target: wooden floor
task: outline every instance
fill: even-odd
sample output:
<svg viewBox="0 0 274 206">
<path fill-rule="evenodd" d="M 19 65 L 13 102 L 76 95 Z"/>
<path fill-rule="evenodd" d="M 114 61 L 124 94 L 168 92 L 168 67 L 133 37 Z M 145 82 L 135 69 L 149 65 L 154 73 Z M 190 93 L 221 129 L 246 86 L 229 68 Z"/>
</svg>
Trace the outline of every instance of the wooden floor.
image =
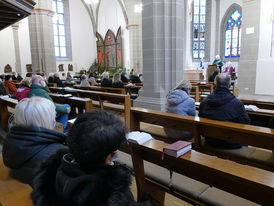
<svg viewBox="0 0 274 206">
<path fill-rule="evenodd" d="M 177 198 L 167 193 L 166 192 L 165 201 L 165 206 L 192 206 L 192 205 Z M 132 183 L 131 190 L 134 196 L 135 200 L 137 199 L 137 190 L 136 183 L 134 178 L 133 176 L 133 181 Z"/>
</svg>

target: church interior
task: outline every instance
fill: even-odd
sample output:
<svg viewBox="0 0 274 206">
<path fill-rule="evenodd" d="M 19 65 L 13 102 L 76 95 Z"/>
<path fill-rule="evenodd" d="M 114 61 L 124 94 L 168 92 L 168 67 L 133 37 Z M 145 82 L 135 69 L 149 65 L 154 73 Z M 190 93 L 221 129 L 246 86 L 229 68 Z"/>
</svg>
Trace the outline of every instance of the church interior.
<svg viewBox="0 0 274 206">
<path fill-rule="evenodd" d="M 274 205 L 274 80 L 274 0 L 0 0 L 0 153 L 0 206 L 108 205 L 187 206 L 193 205 L 236 206 Z"/>
</svg>

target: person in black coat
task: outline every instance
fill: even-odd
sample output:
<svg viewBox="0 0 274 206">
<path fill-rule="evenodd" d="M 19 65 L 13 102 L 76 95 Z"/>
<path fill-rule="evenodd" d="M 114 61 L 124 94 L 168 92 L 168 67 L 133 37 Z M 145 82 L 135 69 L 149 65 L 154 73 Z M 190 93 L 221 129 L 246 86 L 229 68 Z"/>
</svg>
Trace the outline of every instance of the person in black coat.
<svg viewBox="0 0 274 206">
<path fill-rule="evenodd" d="M 53 83 L 56 83 L 57 85 L 57 87 L 64 87 L 64 85 L 59 77 L 59 74 L 57 73 L 54 74 Z"/>
<path fill-rule="evenodd" d="M 87 206 L 91 205 L 98 206 L 133 206 L 137 205 L 130 190 L 131 180 L 131 173 L 127 166 L 112 164 L 112 160 L 116 155 L 117 150 L 126 140 L 126 130 L 121 119 L 117 116 L 109 112 L 102 110 L 94 110 L 80 115 L 79 115 L 72 127 L 67 139 L 68 141 L 69 150 L 60 150 L 44 162 L 41 166 L 34 181 L 33 191 L 31 197 L 35 206 Z"/>
<path fill-rule="evenodd" d="M 109 73 L 108 72 L 104 72 L 102 75 L 101 87 L 112 87 L 112 83 L 111 82 L 109 79 Z"/>
<path fill-rule="evenodd" d="M 220 72 L 219 68 L 218 70 L 217 68 L 210 77 L 209 76 L 208 82 L 214 82 L 215 78 Z"/>
<path fill-rule="evenodd" d="M 199 109 L 199 116 L 202 117 L 214 120 L 218 120 L 223 121 L 241 123 L 246 124 L 250 124 L 250 120 L 245 110 L 243 103 L 232 94 L 229 90 L 230 84 L 230 80 L 231 82 L 230 76 L 225 73 L 222 73 L 216 76 L 215 81 L 216 87 L 213 94 L 211 94 L 201 102 Z M 218 148 L 227 149 L 235 149 L 240 148 L 243 146 L 240 144 L 223 140 L 206 137 L 206 142 L 210 145 Z"/>
<path fill-rule="evenodd" d="M 137 75 L 132 75 L 131 79 L 131 83 L 142 83 L 140 79 Z"/>
<path fill-rule="evenodd" d="M 127 77 L 126 78 L 126 73 L 124 72 L 122 73 L 121 74 L 121 81 L 125 83 L 127 83 L 129 81 Z"/>
<path fill-rule="evenodd" d="M 0 81 L 0 96 L 5 95 L 7 95 L 6 88 L 5 90 L 4 84 L 1 78 Z"/>
<path fill-rule="evenodd" d="M 25 98 L 18 103 L 15 109 L 14 124 L 11 128 L 4 143 L 2 152 L 4 164 L 11 169 L 11 176 L 26 184 L 32 184 L 35 175 L 40 164 L 48 157 L 60 149 L 66 148 L 63 143 L 64 143 L 66 138 L 63 134 L 53 130 L 55 123 L 55 105 L 50 101 L 44 98 L 38 97 L 31 98 Z"/>
<path fill-rule="evenodd" d="M 49 83 L 54 83 L 54 74 L 53 73 L 49 73 L 48 82 Z"/>
</svg>

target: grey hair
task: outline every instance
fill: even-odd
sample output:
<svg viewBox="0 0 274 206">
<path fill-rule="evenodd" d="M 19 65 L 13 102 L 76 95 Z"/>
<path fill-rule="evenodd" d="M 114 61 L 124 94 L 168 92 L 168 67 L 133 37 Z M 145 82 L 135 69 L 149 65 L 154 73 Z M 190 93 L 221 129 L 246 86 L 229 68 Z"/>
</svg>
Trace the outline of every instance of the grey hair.
<svg viewBox="0 0 274 206">
<path fill-rule="evenodd" d="M 225 73 L 220 73 L 222 74 L 217 75 L 215 78 L 214 82 L 217 88 L 222 87 L 224 87 L 229 88 L 229 87 L 231 83 L 231 79 L 230 75 L 229 75 Z"/>
<path fill-rule="evenodd" d="M 121 77 L 120 73 L 115 73 L 113 76 L 113 83 L 115 83 L 120 81 Z"/>
<path fill-rule="evenodd" d="M 182 90 L 187 91 L 187 90 L 192 88 L 192 84 L 188 81 L 186 80 L 184 80 L 180 82 L 176 87 L 169 91 L 169 93 L 167 95 L 168 98 L 172 91 L 173 92 L 175 90 L 180 90 L 178 89 Z"/>
<path fill-rule="evenodd" d="M 55 120 L 55 106 L 53 102 L 45 98 L 39 97 L 33 97 L 31 98 L 26 98 L 20 101 L 15 108 L 14 123 L 15 125 L 19 126 L 30 126 L 41 127 L 49 129 L 53 129 L 54 128 Z"/>
<path fill-rule="evenodd" d="M 109 72 L 103 72 L 102 77 L 102 79 L 109 79 Z"/>
<path fill-rule="evenodd" d="M 31 84 L 41 85 L 40 84 L 40 80 L 44 80 L 42 76 L 38 75 L 34 75 L 31 80 Z"/>
</svg>

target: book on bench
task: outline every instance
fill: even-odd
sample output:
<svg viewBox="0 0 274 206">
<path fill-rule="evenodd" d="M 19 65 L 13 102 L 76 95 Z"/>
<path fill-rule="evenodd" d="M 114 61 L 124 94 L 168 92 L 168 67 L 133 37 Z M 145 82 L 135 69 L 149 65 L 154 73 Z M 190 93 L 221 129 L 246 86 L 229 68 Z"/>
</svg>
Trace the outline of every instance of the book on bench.
<svg viewBox="0 0 274 206">
<path fill-rule="evenodd" d="M 257 106 L 253 105 L 244 105 L 246 111 L 257 111 L 259 108 Z"/>
<path fill-rule="evenodd" d="M 170 146 L 166 146 L 163 150 L 163 153 L 177 158 L 178 157 L 179 157 L 191 150 L 192 146 L 192 143 L 190 142 L 179 140 L 174 143 L 169 145 Z"/>
<path fill-rule="evenodd" d="M 127 137 L 128 141 L 132 143 L 139 144 L 143 144 L 148 141 L 152 139 L 153 139 L 152 136 L 148 133 L 136 131 L 134 131 L 129 133 L 128 132 Z"/>
</svg>

